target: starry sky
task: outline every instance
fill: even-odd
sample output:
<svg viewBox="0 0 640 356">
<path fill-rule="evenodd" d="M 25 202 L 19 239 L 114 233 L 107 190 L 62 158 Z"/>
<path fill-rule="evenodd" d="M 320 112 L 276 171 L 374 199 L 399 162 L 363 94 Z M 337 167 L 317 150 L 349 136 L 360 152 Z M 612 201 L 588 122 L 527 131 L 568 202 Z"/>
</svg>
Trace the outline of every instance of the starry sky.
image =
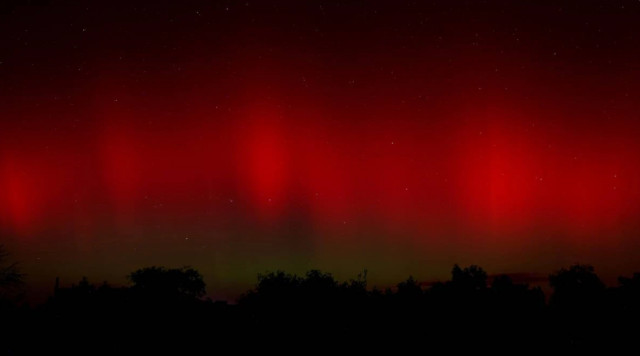
<svg viewBox="0 0 640 356">
<path fill-rule="evenodd" d="M 0 6 L 0 242 L 20 261 L 33 295 L 50 294 L 56 275 L 67 285 L 86 275 L 94 282 L 126 283 L 125 274 L 146 265 L 193 266 L 203 274 L 211 297 L 232 299 L 255 283 L 256 273 L 279 269 L 298 273 L 318 267 L 344 280 L 368 268 L 370 285 L 387 286 L 411 275 L 423 281 L 446 279 L 453 263 L 482 265 L 487 271 L 544 276 L 572 262 L 591 263 L 606 282 L 613 283 L 618 275 L 640 270 L 640 5 L 639 1 L 375 1 L 67 1 L 9 1 Z"/>
</svg>

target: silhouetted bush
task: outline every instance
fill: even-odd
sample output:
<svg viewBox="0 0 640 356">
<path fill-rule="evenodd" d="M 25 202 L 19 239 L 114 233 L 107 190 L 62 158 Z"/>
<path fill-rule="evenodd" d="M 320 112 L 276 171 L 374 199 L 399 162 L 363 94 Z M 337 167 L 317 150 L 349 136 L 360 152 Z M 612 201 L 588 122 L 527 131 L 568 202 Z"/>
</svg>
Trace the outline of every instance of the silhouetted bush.
<svg viewBox="0 0 640 356">
<path fill-rule="evenodd" d="M 155 266 L 140 269 L 131 273 L 128 277 L 133 284 L 132 290 L 141 293 L 150 297 L 158 297 L 171 298 L 176 297 L 195 298 L 205 296 L 205 284 L 202 277 L 199 272 L 194 269 L 188 267 L 184 267 L 175 269 L 167 269 L 163 267 L 156 267 Z"/>
<path fill-rule="evenodd" d="M 17 262 L 9 262 L 10 255 L 3 245 L 0 245 L 0 300 L 11 297 L 15 289 L 23 285 L 25 275 L 21 273 Z"/>
<path fill-rule="evenodd" d="M 602 301 L 604 294 L 605 286 L 594 272 L 593 266 L 576 264 L 571 266 L 567 269 L 563 268 L 549 276 L 549 282 L 553 290 L 550 301 L 551 305 L 560 307 L 567 310 L 578 311 L 591 307 Z"/>
</svg>

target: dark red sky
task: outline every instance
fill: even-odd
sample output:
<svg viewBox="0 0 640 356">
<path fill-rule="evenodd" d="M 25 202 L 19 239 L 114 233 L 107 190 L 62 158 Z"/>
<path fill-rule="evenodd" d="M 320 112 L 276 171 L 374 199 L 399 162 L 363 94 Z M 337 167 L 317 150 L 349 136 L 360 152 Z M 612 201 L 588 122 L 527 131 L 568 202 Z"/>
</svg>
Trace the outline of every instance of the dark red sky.
<svg viewBox="0 0 640 356">
<path fill-rule="evenodd" d="M 481 265 L 490 272 L 547 274 L 572 262 L 592 263 L 608 283 L 618 275 L 640 270 L 640 3 L 636 1 L 268 1 L 88 2 L 51 0 L 3 4 L 0 20 L 0 241 L 21 261 L 33 291 L 49 290 L 56 275 L 68 284 L 87 274 L 91 280 L 124 283 L 126 273 L 145 265 L 193 266 L 205 275 L 210 295 L 231 298 L 252 285 L 257 273 L 281 268 L 294 273 L 320 267 L 342 278 L 352 277 L 367 267 L 371 284 L 386 285 L 413 275 L 422 281 L 446 278 L 453 263 Z"/>
</svg>

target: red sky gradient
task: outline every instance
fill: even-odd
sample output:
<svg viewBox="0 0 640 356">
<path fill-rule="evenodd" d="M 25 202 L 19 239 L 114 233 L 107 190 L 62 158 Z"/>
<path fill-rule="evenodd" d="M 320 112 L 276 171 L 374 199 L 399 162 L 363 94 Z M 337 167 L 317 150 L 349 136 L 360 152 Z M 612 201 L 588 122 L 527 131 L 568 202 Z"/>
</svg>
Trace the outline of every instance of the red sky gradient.
<svg viewBox="0 0 640 356">
<path fill-rule="evenodd" d="M 319 1 L 233 2 L 190 2 L 172 5 L 111 3 L 107 6 L 52 0 L 42 4 L 8 6 L 0 16 L 0 225 L 2 241 L 22 264 L 34 290 L 48 290 L 57 275 L 70 284 L 86 274 L 91 280 L 124 283 L 126 273 L 145 265 L 194 266 L 206 276 L 211 296 L 231 298 L 252 285 L 256 273 L 280 268 L 297 273 L 317 266 L 346 279 L 367 267 L 372 284 L 385 285 L 413 275 L 424 280 L 445 279 L 453 263 L 481 265 L 490 272 L 547 274 L 572 262 L 592 263 L 610 283 L 618 275 L 640 270 L 640 65 L 640 3 L 628 1 L 490 2 L 481 5 L 464 2 L 353 1 L 334 4 Z"/>
</svg>

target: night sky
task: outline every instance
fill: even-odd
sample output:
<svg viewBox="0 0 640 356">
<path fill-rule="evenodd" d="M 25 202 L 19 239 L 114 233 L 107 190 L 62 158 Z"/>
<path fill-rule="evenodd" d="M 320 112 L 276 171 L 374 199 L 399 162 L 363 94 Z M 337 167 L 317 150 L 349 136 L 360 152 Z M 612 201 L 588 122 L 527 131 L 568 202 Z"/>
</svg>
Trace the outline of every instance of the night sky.
<svg viewBox="0 0 640 356">
<path fill-rule="evenodd" d="M 533 281 L 573 262 L 590 263 L 608 284 L 640 267 L 640 1 L 311 1 L 104 1 L 11 1 L 0 6 L 0 242 L 20 261 L 33 296 L 51 293 L 56 275 L 67 285 L 86 275 L 94 282 L 126 283 L 125 276 L 134 269 L 151 265 L 192 266 L 203 274 L 211 297 L 232 299 L 255 283 L 257 273 L 279 269 L 299 273 L 317 267 L 345 280 L 368 268 L 370 285 L 386 286 L 412 276 L 427 281 L 446 279 L 453 264 L 478 264 L 490 272 L 527 273 Z"/>
</svg>

